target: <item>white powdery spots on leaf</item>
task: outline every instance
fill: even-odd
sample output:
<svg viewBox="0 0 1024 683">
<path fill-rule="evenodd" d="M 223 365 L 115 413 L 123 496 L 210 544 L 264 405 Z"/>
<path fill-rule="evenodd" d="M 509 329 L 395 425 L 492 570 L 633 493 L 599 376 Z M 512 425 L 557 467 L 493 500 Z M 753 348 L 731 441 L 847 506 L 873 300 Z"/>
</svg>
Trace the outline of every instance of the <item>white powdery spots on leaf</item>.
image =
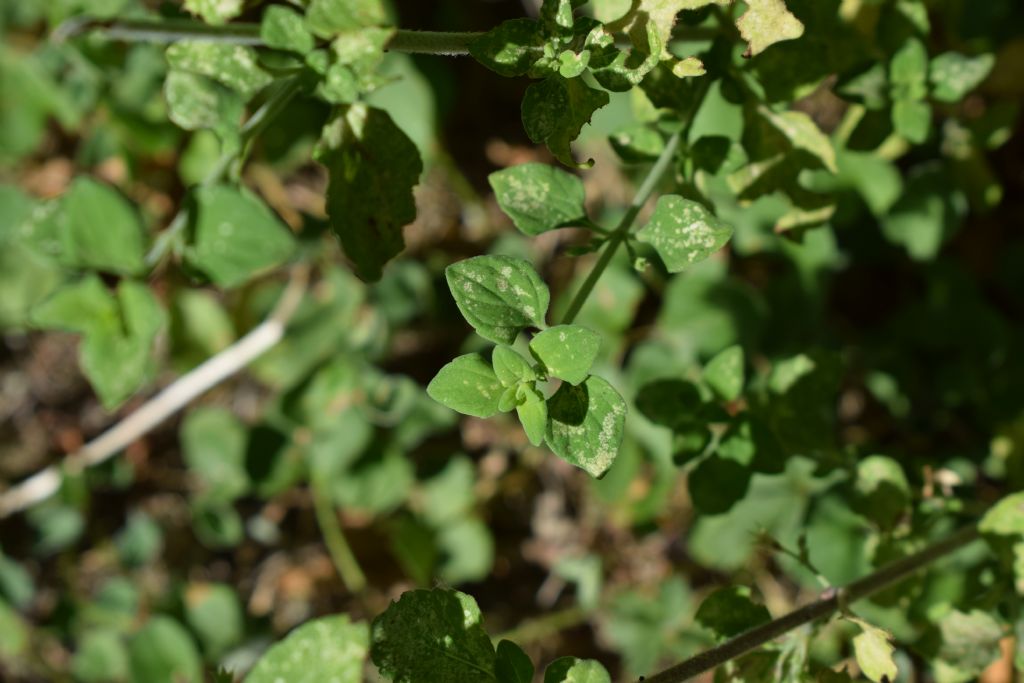
<svg viewBox="0 0 1024 683">
<path fill-rule="evenodd" d="M 638 234 L 638 239 L 653 246 L 671 272 L 680 272 L 688 266 L 703 260 L 725 245 L 732 234 L 732 229 L 715 218 L 701 204 L 673 195 L 661 197 L 650 221 Z"/>
</svg>

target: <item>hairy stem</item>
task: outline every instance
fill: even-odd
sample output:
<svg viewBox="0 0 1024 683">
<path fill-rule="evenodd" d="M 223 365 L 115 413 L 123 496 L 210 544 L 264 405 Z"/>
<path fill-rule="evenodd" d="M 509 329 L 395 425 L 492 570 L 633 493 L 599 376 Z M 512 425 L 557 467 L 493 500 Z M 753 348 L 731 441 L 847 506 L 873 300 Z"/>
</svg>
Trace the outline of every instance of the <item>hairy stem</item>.
<svg viewBox="0 0 1024 683">
<path fill-rule="evenodd" d="M 156 20 L 118 20 L 109 22 L 85 18 L 76 18 L 67 21 L 54 31 L 53 39 L 59 42 L 86 33 L 98 35 L 111 40 L 127 42 L 172 43 L 185 40 L 223 43 L 258 47 L 263 45 L 259 23 L 232 23 L 216 26 L 212 26 L 199 21 L 170 19 Z M 387 50 L 399 52 L 444 55 L 467 55 L 470 43 L 483 34 L 475 32 L 441 32 L 398 29 L 387 45 Z"/>
<path fill-rule="evenodd" d="M 362 593 L 367 585 L 366 577 L 349 545 L 338 520 L 337 512 L 322 484 L 314 480 L 311 489 L 316 519 L 332 561 L 342 581 L 350 592 L 357 595 Z"/>
<path fill-rule="evenodd" d="M 869 596 L 902 580 L 978 539 L 979 533 L 976 526 L 965 528 L 919 552 L 896 561 L 844 587 L 829 591 L 819 600 L 797 609 L 777 619 L 747 631 L 716 647 L 701 653 L 652 676 L 643 679 L 644 683 L 681 683 L 754 650 L 794 629 L 831 615 L 856 601 Z"/>
<path fill-rule="evenodd" d="M 607 240 L 599 259 L 574 297 L 563 319 L 562 324 L 569 324 L 573 322 L 622 243 L 625 242 L 637 216 L 660 182 L 662 178 L 671 166 L 682 137 L 682 131 L 677 131 L 669 139 L 664 149 L 639 188 L 629 208 Z"/>
</svg>

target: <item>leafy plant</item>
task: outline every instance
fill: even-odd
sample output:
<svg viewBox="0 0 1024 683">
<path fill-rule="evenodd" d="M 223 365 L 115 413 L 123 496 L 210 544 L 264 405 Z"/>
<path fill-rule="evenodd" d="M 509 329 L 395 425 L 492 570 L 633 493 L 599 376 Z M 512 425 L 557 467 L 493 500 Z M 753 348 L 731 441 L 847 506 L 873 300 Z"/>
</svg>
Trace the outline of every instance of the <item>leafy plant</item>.
<svg viewBox="0 0 1024 683">
<path fill-rule="evenodd" d="M 1024 427 L 1021 280 L 1019 113 L 1022 9 L 1009 1 L 929 3 L 917 0 L 544 0 L 482 32 L 408 30 L 397 19 L 431 13 L 464 29 L 465 3 L 373 0 L 189 0 L 155 6 L 141 0 L 0 3 L 0 160 L 0 317 L 5 353 L 30 369 L 0 372 L 15 441 L 47 443 L 0 475 L 13 482 L 64 450 L 68 455 L 0 492 L 0 518 L 27 511 L 0 554 L 0 669 L 5 679 L 72 678 L 85 681 L 360 680 L 373 668 L 384 680 L 600 683 L 627 676 L 665 683 L 715 670 L 715 681 L 973 680 L 1000 659 L 1024 668 Z M 459 157 L 482 146 L 479 128 L 522 145 L 489 144 L 489 174 Z M 90 387 L 37 377 L 68 354 Z M 173 437 L 158 425 L 246 367 L 249 373 L 190 408 Z M 557 634 L 586 622 L 594 634 L 567 657 Z M 171 369 L 183 375 L 149 398 Z M 469 56 L 452 72 L 444 57 Z"/>
</svg>

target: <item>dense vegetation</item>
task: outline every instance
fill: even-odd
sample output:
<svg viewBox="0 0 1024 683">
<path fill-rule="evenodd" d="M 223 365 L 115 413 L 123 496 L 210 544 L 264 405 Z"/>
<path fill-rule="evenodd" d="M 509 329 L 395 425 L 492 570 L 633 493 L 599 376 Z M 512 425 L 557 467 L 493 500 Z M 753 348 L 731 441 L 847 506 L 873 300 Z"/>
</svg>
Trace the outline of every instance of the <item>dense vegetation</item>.
<svg viewBox="0 0 1024 683">
<path fill-rule="evenodd" d="M 0 679 L 14 681 L 475 682 L 736 681 L 1013 683 L 1024 669 L 1024 299 L 1024 6 L 1013 0 L 59 0 L 0 0 Z"/>
</svg>

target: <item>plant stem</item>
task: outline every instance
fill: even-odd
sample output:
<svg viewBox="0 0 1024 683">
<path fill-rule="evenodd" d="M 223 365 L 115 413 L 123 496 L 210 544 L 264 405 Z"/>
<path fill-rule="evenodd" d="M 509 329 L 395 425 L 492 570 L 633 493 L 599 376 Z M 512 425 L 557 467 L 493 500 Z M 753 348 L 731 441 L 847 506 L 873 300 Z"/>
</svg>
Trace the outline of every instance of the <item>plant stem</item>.
<svg viewBox="0 0 1024 683">
<path fill-rule="evenodd" d="M 342 581 L 351 593 L 358 595 L 364 591 L 367 585 L 366 577 L 345 537 L 338 519 L 336 511 L 327 494 L 319 482 L 313 481 L 311 491 L 316 519 L 332 561 Z"/>
<path fill-rule="evenodd" d="M 127 42 L 171 43 L 187 40 L 191 41 L 214 42 L 257 47 L 264 46 L 259 23 L 232 23 L 216 26 L 208 25 L 199 21 L 174 19 L 150 20 L 119 20 L 108 22 L 92 19 L 70 19 L 59 26 L 53 33 L 53 39 L 59 42 L 88 32 L 111 40 Z M 467 55 L 470 43 L 483 34 L 476 32 L 441 32 L 398 29 L 387 45 L 387 50 L 399 52 L 444 55 Z"/>
<path fill-rule="evenodd" d="M 469 45 L 483 34 L 475 32 L 446 32 L 407 30 L 398 29 L 385 48 L 389 51 L 452 56 L 469 55 Z"/>
<path fill-rule="evenodd" d="M 573 606 L 532 619 L 526 620 L 514 628 L 499 634 L 492 639 L 496 643 L 505 639 L 510 640 L 520 645 L 545 639 L 566 629 L 584 623 L 591 613 L 579 605 Z"/>
<path fill-rule="evenodd" d="M 571 324 L 576 317 L 621 244 L 627 239 L 630 230 L 637 216 L 672 164 L 673 159 L 681 141 L 683 129 L 674 133 L 668 140 L 664 149 L 639 188 L 629 208 L 609 237 L 597 262 L 573 299 L 563 319 L 562 324 Z"/>
<path fill-rule="evenodd" d="M 754 650 L 794 629 L 831 615 L 848 605 L 894 584 L 978 539 L 979 533 L 976 526 L 965 528 L 919 552 L 889 564 L 873 573 L 837 590 L 827 591 L 821 599 L 791 612 L 775 620 L 747 631 L 712 649 L 708 650 L 652 676 L 644 678 L 644 683 L 681 683 Z"/>
</svg>

